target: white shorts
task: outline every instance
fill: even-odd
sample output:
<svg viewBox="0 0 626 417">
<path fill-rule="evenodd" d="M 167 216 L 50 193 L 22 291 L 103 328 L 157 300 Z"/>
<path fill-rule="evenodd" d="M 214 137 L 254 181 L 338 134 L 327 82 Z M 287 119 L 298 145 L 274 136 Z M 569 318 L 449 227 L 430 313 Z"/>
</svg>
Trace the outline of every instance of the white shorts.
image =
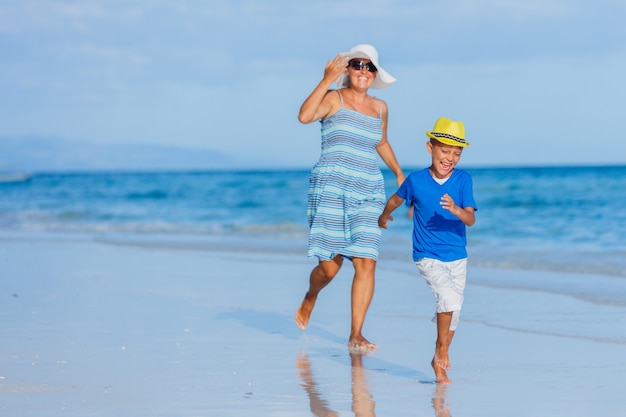
<svg viewBox="0 0 626 417">
<path fill-rule="evenodd" d="M 458 324 L 461 310 L 464 298 L 464 290 L 466 282 L 467 262 L 466 258 L 450 262 L 443 262 L 435 259 L 427 258 L 422 258 L 415 262 L 422 276 L 436 298 L 436 313 L 449 312 L 453 312 L 452 322 L 450 326 L 450 330 L 455 330 Z"/>
</svg>

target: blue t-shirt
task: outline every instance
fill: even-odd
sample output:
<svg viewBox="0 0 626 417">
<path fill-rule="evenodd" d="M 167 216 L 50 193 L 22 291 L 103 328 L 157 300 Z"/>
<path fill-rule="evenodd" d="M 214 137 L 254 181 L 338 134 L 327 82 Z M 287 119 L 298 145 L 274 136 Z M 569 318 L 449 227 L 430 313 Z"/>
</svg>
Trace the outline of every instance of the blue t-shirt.
<svg viewBox="0 0 626 417">
<path fill-rule="evenodd" d="M 428 168 L 420 171 L 411 172 L 397 191 L 397 195 L 409 202 L 414 203 L 413 226 L 413 260 L 416 261 L 425 257 L 437 259 L 446 262 L 467 258 L 466 243 L 466 226 L 462 221 L 440 205 L 441 197 L 447 193 L 454 201 L 456 205 L 462 208 L 471 207 L 477 210 L 473 195 L 473 186 L 471 176 L 465 171 L 455 168 L 450 177 L 441 185 L 434 180 Z"/>
</svg>

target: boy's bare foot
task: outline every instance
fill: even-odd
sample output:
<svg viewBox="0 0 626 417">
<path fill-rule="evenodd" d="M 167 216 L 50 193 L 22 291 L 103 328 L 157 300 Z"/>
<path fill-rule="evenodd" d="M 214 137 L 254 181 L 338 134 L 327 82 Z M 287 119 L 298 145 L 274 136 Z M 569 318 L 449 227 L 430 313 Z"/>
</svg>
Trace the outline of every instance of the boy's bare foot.
<svg viewBox="0 0 626 417">
<path fill-rule="evenodd" d="M 450 364 L 447 360 L 443 360 L 436 357 L 434 359 L 435 364 L 442 369 L 446 370 L 450 370 L 451 368 Z"/>
<path fill-rule="evenodd" d="M 447 349 L 439 348 L 437 348 L 433 360 L 436 365 L 441 368 L 445 370 L 449 370 L 452 368 L 451 367 L 448 354 Z"/>
<path fill-rule="evenodd" d="M 361 335 L 354 337 L 350 337 L 348 343 L 348 347 L 350 351 L 359 352 L 363 352 L 372 351 L 376 349 L 376 345 L 370 342 Z"/>
<path fill-rule="evenodd" d="M 450 383 L 451 381 L 448 377 L 445 369 L 437 365 L 435 358 L 431 361 L 431 366 L 432 366 L 435 373 L 437 383 L 446 384 Z"/>
<path fill-rule="evenodd" d="M 298 327 L 302 330 L 306 329 L 310 319 L 311 314 L 315 304 L 315 298 L 309 298 L 307 293 L 304 298 L 301 304 L 296 313 L 295 317 L 295 321 Z"/>
</svg>

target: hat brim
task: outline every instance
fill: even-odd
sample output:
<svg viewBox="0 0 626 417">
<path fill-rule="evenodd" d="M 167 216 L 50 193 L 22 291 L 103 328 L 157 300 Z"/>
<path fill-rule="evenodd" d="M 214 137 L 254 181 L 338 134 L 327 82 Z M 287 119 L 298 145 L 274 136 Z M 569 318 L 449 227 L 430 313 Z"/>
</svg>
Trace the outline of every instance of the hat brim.
<svg viewBox="0 0 626 417">
<path fill-rule="evenodd" d="M 433 135 L 432 132 L 428 131 L 427 130 L 426 134 L 429 138 L 434 139 L 444 144 L 452 146 L 462 147 L 466 147 L 471 146 L 469 142 L 465 140 L 463 142 L 452 139 L 447 138 Z"/>
<path fill-rule="evenodd" d="M 353 52 L 342 52 L 341 56 L 349 59 L 350 60 L 356 58 L 365 58 L 370 60 L 377 68 L 376 76 L 370 88 L 379 89 L 383 89 L 390 86 L 398 80 L 386 71 L 373 59 L 366 53 L 362 51 L 355 51 Z M 335 83 L 339 86 L 346 87 L 349 85 L 349 76 L 345 73 L 338 77 Z"/>
</svg>

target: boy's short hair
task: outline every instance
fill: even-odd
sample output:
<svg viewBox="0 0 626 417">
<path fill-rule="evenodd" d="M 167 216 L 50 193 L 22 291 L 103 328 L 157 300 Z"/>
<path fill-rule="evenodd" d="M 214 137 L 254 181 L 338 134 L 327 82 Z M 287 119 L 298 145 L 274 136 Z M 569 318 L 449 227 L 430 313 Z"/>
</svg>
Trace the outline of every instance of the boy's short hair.
<svg viewBox="0 0 626 417">
<path fill-rule="evenodd" d="M 452 145 L 445 143 L 439 141 L 439 140 L 432 138 L 430 138 L 430 142 L 432 146 L 447 146 L 463 149 L 463 147 L 458 145 Z"/>
</svg>

